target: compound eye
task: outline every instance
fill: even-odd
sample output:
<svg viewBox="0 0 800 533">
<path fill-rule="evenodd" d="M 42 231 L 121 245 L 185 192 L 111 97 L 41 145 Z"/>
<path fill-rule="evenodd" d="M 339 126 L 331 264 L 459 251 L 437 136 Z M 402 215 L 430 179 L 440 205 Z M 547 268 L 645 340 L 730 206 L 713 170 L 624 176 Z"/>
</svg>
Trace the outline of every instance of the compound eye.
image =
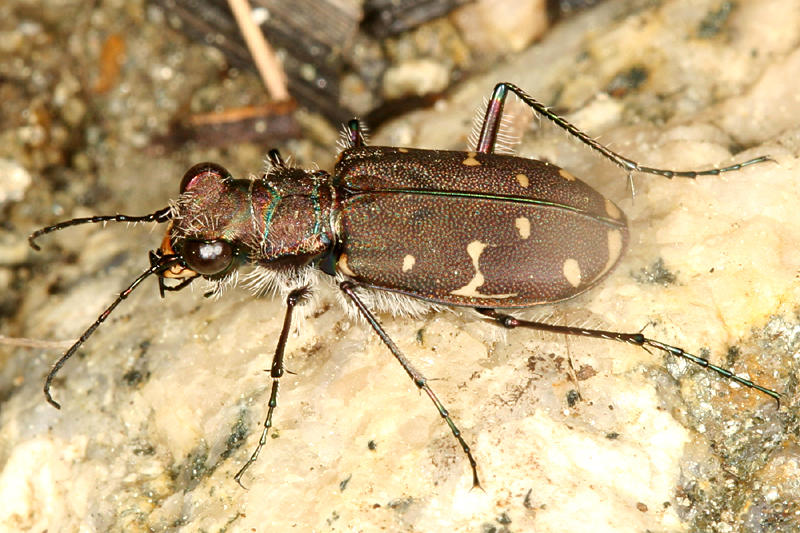
<svg viewBox="0 0 800 533">
<path fill-rule="evenodd" d="M 195 165 L 188 169 L 181 180 L 180 189 L 180 193 L 183 193 L 205 179 L 227 180 L 231 178 L 230 174 L 225 168 L 218 164 L 211 162 L 203 162 Z"/>
<path fill-rule="evenodd" d="M 204 241 L 196 240 L 187 240 L 182 247 L 181 254 L 188 267 L 199 274 L 209 276 L 220 274 L 227 270 L 230 266 L 233 260 L 234 253 L 231 244 L 223 240 Z"/>
</svg>

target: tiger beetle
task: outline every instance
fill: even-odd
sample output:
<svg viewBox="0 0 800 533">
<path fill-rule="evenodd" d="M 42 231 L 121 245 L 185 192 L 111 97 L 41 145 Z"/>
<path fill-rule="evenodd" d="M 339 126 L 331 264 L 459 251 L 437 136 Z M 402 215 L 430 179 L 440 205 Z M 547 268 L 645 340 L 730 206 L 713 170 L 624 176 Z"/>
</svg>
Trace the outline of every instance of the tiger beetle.
<svg viewBox="0 0 800 533">
<path fill-rule="evenodd" d="M 473 487 L 480 487 L 476 461 L 463 435 L 422 374 L 406 358 L 380 324 L 374 312 L 414 313 L 441 306 L 467 307 L 505 329 L 524 328 L 616 341 L 658 350 L 685 359 L 780 401 L 779 394 L 681 349 L 643 335 L 519 320 L 505 311 L 571 299 L 596 285 L 616 267 L 629 242 L 625 214 L 612 202 L 563 169 L 546 162 L 496 153 L 504 105 L 511 92 L 535 111 L 631 174 L 636 171 L 670 178 L 715 175 L 770 160 L 766 155 L 723 168 L 699 171 L 676 171 L 643 166 L 604 147 L 511 83 L 499 83 L 488 102 L 476 147 L 470 152 L 367 146 L 359 120 L 350 120 L 345 129 L 345 144 L 332 173 L 288 167 L 276 149 L 268 152 L 269 169 L 259 179 L 235 179 L 217 163 L 201 163 L 190 168 L 182 178 L 178 200 L 146 216 L 112 215 L 73 219 L 38 230 L 29 236 L 30 245 L 38 250 L 36 239 L 44 234 L 78 224 L 114 221 L 168 223 L 160 248 L 150 252 L 150 267 L 140 274 L 53 365 L 43 384 L 48 403 L 60 409 L 50 392 L 53 379 L 65 363 L 125 298 L 149 276 L 157 275 L 160 294 L 183 289 L 199 278 L 220 284 L 231 281 L 239 266 L 252 265 L 249 281 L 258 291 L 275 290 L 286 298 L 287 308 L 270 369 L 272 384 L 259 445 L 235 476 L 237 483 L 256 460 L 270 430 L 284 368 L 284 352 L 295 309 L 320 282 L 338 286 L 347 304 L 374 330 L 418 388 L 425 392 L 449 427 L 471 466 Z"/>
</svg>

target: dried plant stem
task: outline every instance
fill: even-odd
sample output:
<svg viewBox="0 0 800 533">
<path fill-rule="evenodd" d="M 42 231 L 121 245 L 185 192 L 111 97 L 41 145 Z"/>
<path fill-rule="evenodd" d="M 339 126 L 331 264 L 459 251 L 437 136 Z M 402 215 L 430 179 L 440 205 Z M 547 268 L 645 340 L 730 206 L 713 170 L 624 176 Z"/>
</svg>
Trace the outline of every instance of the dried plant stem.
<svg viewBox="0 0 800 533">
<path fill-rule="evenodd" d="M 31 348 L 48 349 L 65 349 L 75 342 L 75 339 L 63 341 L 48 341 L 28 338 L 8 337 L 0 335 L 0 345 Z"/>
<path fill-rule="evenodd" d="M 262 79 L 272 99 L 276 101 L 284 101 L 290 98 L 287 86 L 287 78 L 276 55 L 265 38 L 261 30 L 254 20 L 248 0 L 227 0 Z"/>
</svg>

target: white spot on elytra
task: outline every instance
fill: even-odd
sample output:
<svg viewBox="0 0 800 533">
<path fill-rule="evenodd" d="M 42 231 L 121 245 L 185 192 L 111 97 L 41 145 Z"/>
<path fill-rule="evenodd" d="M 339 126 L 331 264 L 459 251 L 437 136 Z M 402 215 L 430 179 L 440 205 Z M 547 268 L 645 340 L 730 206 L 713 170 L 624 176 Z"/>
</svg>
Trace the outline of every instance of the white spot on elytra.
<svg viewBox="0 0 800 533">
<path fill-rule="evenodd" d="M 574 287 L 578 287 L 581 282 L 581 272 L 580 267 L 576 259 L 570 258 L 565 261 L 563 265 L 563 273 L 568 282 Z"/>
<path fill-rule="evenodd" d="M 571 174 L 567 171 L 563 169 L 559 169 L 559 173 L 562 177 L 568 181 L 575 181 L 576 177 Z"/>
<path fill-rule="evenodd" d="M 522 239 L 528 239 L 530 235 L 530 220 L 525 217 L 519 217 L 515 219 L 515 225 Z"/>
<path fill-rule="evenodd" d="M 607 199 L 605 201 L 605 208 L 607 213 L 611 218 L 616 219 L 621 219 L 621 213 L 618 207 L 614 203 Z"/>
<path fill-rule="evenodd" d="M 515 176 L 517 181 L 521 187 L 526 188 L 529 186 L 529 178 L 524 174 L 518 174 Z"/>
<path fill-rule="evenodd" d="M 517 293 L 503 294 L 498 294 L 490 295 L 478 293 L 476 289 L 484 284 L 485 279 L 479 268 L 479 258 L 487 244 L 476 240 L 471 242 L 467 246 L 467 252 L 471 259 L 475 270 L 475 274 L 472 280 L 466 285 L 449 293 L 454 295 L 477 298 L 502 299 L 512 297 L 517 295 Z"/>
<path fill-rule="evenodd" d="M 608 261 L 601 275 L 605 273 L 612 268 L 623 252 L 623 244 L 622 235 L 619 230 L 610 230 L 608 233 Z"/>
<path fill-rule="evenodd" d="M 592 281 L 593 282 L 601 278 L 613 268 L 623 251 L 623 238 L 622 234 L 619 230 L 613 229 L 615 230 L 609 230 L 607 235 L 608 257 L 606 264 L 602 270 Z"/>
<path fill-rule="evenodd" d="M 412 255 L 408 254 L 404 256 L 403 260 L 402 271 L 406 272 L 410 271 L 413 267 L 415 263 L 415 257 Z"/>
<path fill-rule="evenodd" d="M 467 154 L 467 158 L 462 161 L 462 164 L 468 166 L 479 166 L 480 162 L 476 159 L 477 152 L 468 152 Z"/>
<path fill-rule="evenodd" d="M 611 230 L 608 234 L 609 262 L 613 265 L 621 255 L 623 246 L 622 235 L 619 230 Z"/>
</svg>

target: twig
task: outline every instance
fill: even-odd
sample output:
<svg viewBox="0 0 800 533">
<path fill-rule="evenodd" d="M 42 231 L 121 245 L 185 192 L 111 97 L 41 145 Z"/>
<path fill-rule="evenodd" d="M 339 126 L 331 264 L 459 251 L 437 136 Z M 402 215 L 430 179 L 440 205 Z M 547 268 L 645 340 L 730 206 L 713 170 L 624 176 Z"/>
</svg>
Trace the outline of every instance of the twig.
<svg viewBox="0 0 800 533">
<path fill-rule="evenodd" d="M 276 101 L 284 101 L 290 98 L 287 86 L 287 77 L 277 57 L 265 38 L 260 28 L 255 22 L 248 0 L 227 0 L 257 68 L 271 98 Z"/>
<path fill-rule="evenodd" d="M 11 346 L 32 348 L 51 349 L 65 349 L 74 343 L 76 339 L 63 341 L 49 341 L 27 338 L 7 337 L 0 334 L 0 345 L 6 345 Z"/>
</svg>

